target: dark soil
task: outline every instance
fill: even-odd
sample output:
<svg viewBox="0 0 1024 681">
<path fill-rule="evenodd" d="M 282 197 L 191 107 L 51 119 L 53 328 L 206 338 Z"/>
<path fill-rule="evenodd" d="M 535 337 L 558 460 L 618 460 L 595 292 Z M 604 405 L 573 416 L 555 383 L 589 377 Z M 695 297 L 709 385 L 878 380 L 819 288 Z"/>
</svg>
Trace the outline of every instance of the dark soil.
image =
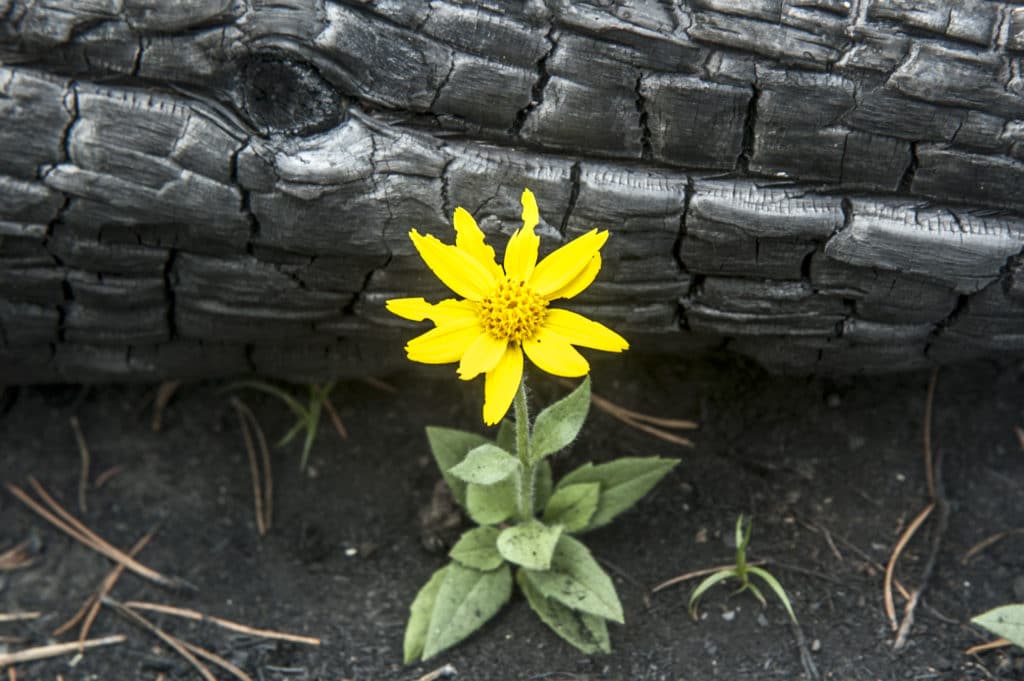
<svg viewBox="0 0 1024 681">
<path fill-rule="evenodd" d="M 987 536 L 1024 525 L 1024 455 L 1013 428 L 1024 423 L 1024 368 L 978 364 L 942 369 L 935 399 L 934 440 L 951 512 L 939 555 L 905 648 L 897 653 L 883 608 L 881 571 L 901 530 L 928 503 L 921 438 L 928 374 L 839 379 L 775 377 L 731 358 L 693 363 L 631 357 L 594 366 L 594 391 L 624 406 L 655 415 L 700 419 L 693 451 L 663 442 L 595 411 L 581 438 L 555 461 L 556 475 L 586 461 L 625 455 L 680 455 L 684 461 L 639 506 L 585 540 L 616 579 L 628 624 L 612 627 L 613 655 L 583 656 L 540 624 L 519 596 L 483 630 L 439 658 L 409 668 L 401 665 L 402 636 L 408 606 L 419 587 L 446 560 L 435 529 L 421 527 L 420 516 L 439 477 L 427 450 L 422 427 L 431 424 L 477 429 L 481 385 L 460 383 L 447 371 L 390 376 L 395 395 L 361 381 L 340 384 L 333 397 L 351 437 L 343 442 L 324 418 L 307 475 L 298 472 L 299 443 L 274 451 L 274 528 L 261 540 L 255 528 L 250 477 L 239 424 L 219 384 L 184 385 L 164 413 L 163 432 L 151 432 L 147 404 L 154 386 L 31 387 L 10 393 L 0 424 L 0 479 L 23 486 L 34 475 L 70 510 L 78 512 L 79 455 L 68 419 L 77 413 L 92 455 L 92 477 L 116 465 L 124 469 L 101 488 L 88 490 L 87 524 L 125 550 L 155 525 L 159 531 L 139 559 L 161 572 L 185 577 L 198 592 L 171 592 L 126 573 L 112 596 L 182 606 L 256 626 L 322 637 L 320 648 L 251 639 L 207 625 L 152 614 L 166 630 L 223 656 L 259 680 L 413 680 L 449 662 L 463 679 L 623 679 L 627 681 L 794 678 L 806 675 L 795 633 L 777 601 L 763 611 L 748 593 L 732 597 L 724 586 L 708 592 L 696 624 L 686 613 L 690 583 L 649 596 L 650 588 L 674 575 L 731 561 L 731 533 L 738 513 L 754 514 L 753 558 L 767 559 L 793 600 L 810 655 L 824 679 L 1022 679 L 1022 653 L 1006 649 L 968 657 L 963 650 L 989 637 L 964 623 L 975 613 L 1024 597 L 1024 534 L 994 543 L 964 565 L 964 553 Z M 0 576 L 0 613 L 35 609 L 45 614 L 34 622 L 0 623 L 0 636 L 28 639 L 7 649 L 43 644 L 109 572 L 112 564 L 61 534 L 5 491 L 0 493 L 0 551 L 28 538 L 38 539 L 35 564 Z M 67 658 L 19 665 L 18 679 L 157 679 L 195 679 L 199 676 L 147 633 L 105 610 L 90 635 L 125 633 L 127 643 L 88 652 L 73 668 Z M 911 590 L 919 584 L 935 524 L 926 523 L 900 560 L 897 577 Z M 242 394 L 273 439 L 287 430 L 291 416 L 279 402 L 250 391 Z M 534 376 L 534 403 L 547 403 L 565 390 L 542 376 Z"/>
</svg>

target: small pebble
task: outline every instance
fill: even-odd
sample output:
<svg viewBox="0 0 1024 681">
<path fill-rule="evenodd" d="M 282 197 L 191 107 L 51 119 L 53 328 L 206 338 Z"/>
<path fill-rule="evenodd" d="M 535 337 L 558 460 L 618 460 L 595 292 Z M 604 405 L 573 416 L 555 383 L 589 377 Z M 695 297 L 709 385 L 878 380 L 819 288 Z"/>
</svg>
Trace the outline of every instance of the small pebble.
<svg viewBox="0 0 1024 681">
<path fill-rule="evenodd" d="M 354 547 L 350 547 L 345 549 L 344 554 L 348 557 L 354 557 L 358 555 L 358 549 Z"/>
<path fill-rule="evenodd" d="M 736 612 L 733 610 L 728 610 L 723 612 L 721 616 L 724 621 L 729 622 L 733 621 L 736 616 Z"/>
<path fill-rule="evenodd" d="M 759 613 L 756 619 L 757 624 L 760 626 L 765 627 L 769 625 L 769 622 L 767 618 L 763 613 Z"/>
<path fill-rule="evenodd" d="M 818 639 L 814 639 L 811 644 L 810 648 L 812 652 L 819 652 L 822 647 L 821 641 Z"/>
</svg>

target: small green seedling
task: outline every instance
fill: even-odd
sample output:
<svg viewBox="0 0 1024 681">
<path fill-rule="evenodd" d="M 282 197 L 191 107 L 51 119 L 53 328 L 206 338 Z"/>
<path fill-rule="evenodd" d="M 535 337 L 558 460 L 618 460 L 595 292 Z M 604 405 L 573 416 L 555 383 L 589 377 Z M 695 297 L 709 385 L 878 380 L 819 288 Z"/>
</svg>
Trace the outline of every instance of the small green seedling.
<svg viewBox="0 0 1024 681">
<path fill-rule="evenodd" d="M 274 446 L 283 447 L 291 443 L 300 432 L 305 431 L 305 435 L 300 463 L 300 470 L 305 471 L 310 453 L 317 433 L 321 416 L 325 405 L 329 402 L 329 397 L 335 386 L 335 382 L 308 385 L 309 397 L 305 406 L 295 397 L 285 390 L 268 383 L 256 380 L 233 382 L 227 389 L 250 388 L 272 395 L 286 404 L 296 417 L 296 422 Z M 339 435 L 345 436 L 344 431 L 339 427 Z"/>
<path fill-rule="evenodd" d="M 774 576 L 762 568 L 747 564 L 746 551 L 750 541 L 752 528 L 752 521 L 748 519 L 744 529 L 744 517 L 741 513 L 737 520 L 735 531 L 736 547 L 736 555 L 735 566 L 715 572 L 701 582 L 692 592 L 689 601 L 690 616 L 697 620 L 697 604 L 702 595 L 714 585 L 729 578 L 734 578 L 740 580 L 740 586 L 732 595 L 749 591 L 756 597 L 763 607 L 767 607 L 767 603 L 761 591 L 749 578 L 752 574 L 765 582 L 783 604 L 793 622 L 797 622 L 791 603 L 782 586 Z"/>
</svg>

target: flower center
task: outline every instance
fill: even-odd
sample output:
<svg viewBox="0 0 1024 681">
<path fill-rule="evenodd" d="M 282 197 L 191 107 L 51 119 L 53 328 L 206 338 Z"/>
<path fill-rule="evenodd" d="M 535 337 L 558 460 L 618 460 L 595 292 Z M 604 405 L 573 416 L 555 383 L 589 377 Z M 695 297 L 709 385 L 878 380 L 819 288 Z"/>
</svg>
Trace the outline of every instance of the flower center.
<svg viewBox="0 0 1024 681">
<path fill-rule="evenodd" d="M 534 336 L 545 320 L 548 302 L 521 281 L 506 278 L 489 297 L 483 299 L 479 304 L 479 318 L 486 332 L 496 339 L 521 342 Z"/>
</svg>

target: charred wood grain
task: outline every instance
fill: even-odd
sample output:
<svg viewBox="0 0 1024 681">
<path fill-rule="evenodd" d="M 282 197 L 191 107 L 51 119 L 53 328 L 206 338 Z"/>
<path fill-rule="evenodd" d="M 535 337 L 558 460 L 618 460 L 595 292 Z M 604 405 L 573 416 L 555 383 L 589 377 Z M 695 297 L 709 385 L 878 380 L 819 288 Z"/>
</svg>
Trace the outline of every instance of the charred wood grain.
<svg viewBox="0 0 1024 681">
<path fill-rule="evenodd" d="M 0 3 L 0 381 L 154 380 L 259 373 L 295 381 L 387 371 L 402 365 L 401 345 L 417 328 L 382 309 L 390 296 L 448 296 L 418 258 L 407 237 L 410 227 L 450 240 L 453 208 L 465 206 L 499 245 L 519 223 L 521 189 L 530 186 L 540 202 L 542 255 L 595 226 L 611 230 L 601 279 L 575 301 L 579 310 L 623 330 L 637 348 L 686 353 L 724 344 L 775 369 L 793 371 L 890 371 L 974 357 L 1024 355 L 1024 10 L 988 1 L 715 0 L 588 2 L 290 0 L 282 3 L 10 0 Z"/>
</svg>

